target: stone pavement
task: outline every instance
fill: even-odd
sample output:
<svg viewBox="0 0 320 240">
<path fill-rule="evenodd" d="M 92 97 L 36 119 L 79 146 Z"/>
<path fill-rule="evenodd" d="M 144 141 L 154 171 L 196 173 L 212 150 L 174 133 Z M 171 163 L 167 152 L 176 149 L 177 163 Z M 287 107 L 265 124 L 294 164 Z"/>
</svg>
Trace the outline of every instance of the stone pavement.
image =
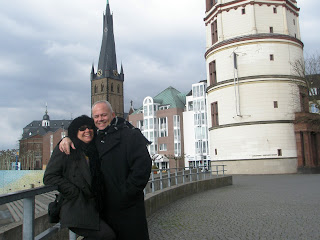
<svg viewBox="0 0 320 240">
<path fill-rule="evenodd" d="M 173 239 L 192 240 L 214 239 L 212 240 L 226 239 L 230 240 L 263 239 L 267 240 L 271 239 L 282 240 L 287 239 L 293 240 L 297 239 L 306 240 L 311 240 L 320 239 L 320 174 L 311 175 L 293 174 L 291 175 L 237 175 L 233 176 L 233 185 L 200 193 L 177 201 L 158 211 L 148 218 L 149 230 L 151 240 Z"/>
</svg>

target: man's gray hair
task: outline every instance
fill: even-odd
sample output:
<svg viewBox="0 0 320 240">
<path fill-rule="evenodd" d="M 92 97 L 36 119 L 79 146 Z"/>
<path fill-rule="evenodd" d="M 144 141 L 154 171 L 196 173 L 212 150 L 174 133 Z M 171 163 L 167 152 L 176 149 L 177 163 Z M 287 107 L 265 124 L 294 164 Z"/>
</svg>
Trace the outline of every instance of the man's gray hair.
<svg viewBox="0 0 320 240">
<path fill-rule="evenodd" d="M 111 102 L 109 102 L 106 100 L 101 100 L 96 102 L 93 104 L 91 111 L 92 109 L 93 111 L 93 109 L 97 104 L 102 103 L 106 104 L 111 112 L 112 114 L 113 110 L 112 107 L 110 103 Z"/>
</svg>

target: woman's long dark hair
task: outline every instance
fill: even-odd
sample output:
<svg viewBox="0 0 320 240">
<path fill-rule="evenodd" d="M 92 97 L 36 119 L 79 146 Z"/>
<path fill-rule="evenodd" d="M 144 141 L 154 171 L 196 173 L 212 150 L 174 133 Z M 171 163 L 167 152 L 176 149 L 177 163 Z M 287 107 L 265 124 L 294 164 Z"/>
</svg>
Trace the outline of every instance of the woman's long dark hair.
<svg viewBox="0 0 320 240">
<path fill-rule="evenodd" d="M 91 189 L 93 195 L 96 201 L 96 206 L 98 211 L 101 212 L 103 205 L 103 195 L 105 192 L 104 181 L 102 173 L 100 169 L 101 165 L 97 149 L 95 143 L 94 139 L 89 143 L 85 143 L 78 138 L 77 136 L 80 126 L 89 126 L 94 128 L 94 123 L 93 119 L 83 114 L 82 116 L 75 118 L 71 123 L 68 128 L 68 136 L 74 144 L 76 148 L 75 150 L 71 148 L 71 152 L 70 157 L 73 161 L 78 161 L 82 158 L 84 153 L 89 159 L 89 163 L 92 180 Z"/>
</svg>

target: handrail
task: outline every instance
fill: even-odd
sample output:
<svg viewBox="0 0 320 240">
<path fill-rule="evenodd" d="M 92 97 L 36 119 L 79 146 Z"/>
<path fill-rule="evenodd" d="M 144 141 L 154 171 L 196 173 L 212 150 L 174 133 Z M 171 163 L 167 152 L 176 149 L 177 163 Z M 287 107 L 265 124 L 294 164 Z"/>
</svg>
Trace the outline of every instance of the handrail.
<svg viewBox="0 0 320 240">
<path fill-rule="evenodd" d="M 150 193 L 154 193 L 155 191 L 162 190 L 167 187 L 170 187 L 174 185 L 183 184 L 187 182 L 197 181 L 202 180 L 213 177 L 214 175 L 219 176 L 219 173 L 222 173 L 222 176 L 224 176 L 226 171 L 225 166 L 227 165 L 211 165 L 211 169 L 206 169 L 205 166 L 198 166 L 195 168 L 190 167 L 186 168 L 179 168 L 157 169 L 153 169 L 151 172 L 151 176 L 149 180 L 147 185 L 144 190 L 144 195 Z M 215 170 L 212 168 L 215 167 Z M 195 176 L 195 178 L 192 177 Z M 171 180 L 174 179 L 174 181 Z"/>
<path fill-rule="evenodd" d="M 212 165 L 210 170 L 201 171 L 199 172 L 200 169 L 206 169 L 202 166 L 195 168 L 182 168 L 164 169 L 152 170 L 150 178 L 147 185 L 144 190 L 144 194 L 153 193 L 158 190 L 161 190 L 165 188 L 180 184 L 184 184 L 186 182 L 197 181 L 205 179 L 208 177 L 212 178 L 215 172 L 218 177 L 220 172 L 224 175 L 226 170 L 224 165 Z M 34 237 L 35 203 L 35 196 L 53 191 L 59 188 L 56 186 L 43 186 L 36 188 L 0 195 L 0 205 L 19 200 L 23 199 L 23 240 L 44 239 L 53 233 L 58 231 L 60 224 L 57 224 L 41 233 L 38 236 Z M 69 239 L 71 240 L 76 239 L 76 235 L 69 230 Z M 155 171 L 159 172 L 159 175 L 154 173 Z M 217 168 L 212 170 L 214 166 Z M 194 174 L 197 177 L 193 178 Z"/>
<path fill-rule="evenodd" d="M 34 197 L 34 196 L 49 192 L 59 189 L 58 188 L 57 186 L 42 186 L 40 187 L 34 188 L 26 190 L 23 190 L 11 193 L 4 194 L 0 195 L 0 205 L 26 198 Z"/>
</svg>

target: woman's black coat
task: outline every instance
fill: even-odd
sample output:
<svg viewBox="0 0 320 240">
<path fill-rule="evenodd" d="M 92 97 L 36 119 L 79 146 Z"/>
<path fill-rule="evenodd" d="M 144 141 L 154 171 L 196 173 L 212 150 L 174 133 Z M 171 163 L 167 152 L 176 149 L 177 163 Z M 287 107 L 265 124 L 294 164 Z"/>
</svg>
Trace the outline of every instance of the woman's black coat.
<svg viewBox="0 0 320 240">
<path fill-rule="evenodd" d="M 107 192 L 105 199 L 105 215 L 109 224 L 113 227 L 117 235 L 117 239 L 149 239 L 144 203 L 144 197 L 143 190 L 149 180 L 151 168 L 151 159 L 148 151 L 146 147 L 147 141 L 138 129 L 133 129 L 128 127 L 128 123 L 121 118 L 115 118 L 107 129 L 103 132 L 98 134 L 96 139 L 96 143 L 101 161 L 101 170 L 103 174 Z"/>
<path fill-rule="evenodd" d="M 99 214 L 96 208 L 96 204 L 91 191 L 91 184 L 92 180 L 89 166 L 86 160 L 84 153 L 80 151 L 80 159 L 71 154 L 77 154 L 73 150 L 69 156 L 61 152 L 57 146 L 54 150 L 45 171 L 43 180 L 45 185 L 58 185 L 58 191 L 62 193 L 63 197 L 65 198 L 60 213 L 60 222 L 62 227 L 72 227 L 99 230 Z"/>
</svg>

